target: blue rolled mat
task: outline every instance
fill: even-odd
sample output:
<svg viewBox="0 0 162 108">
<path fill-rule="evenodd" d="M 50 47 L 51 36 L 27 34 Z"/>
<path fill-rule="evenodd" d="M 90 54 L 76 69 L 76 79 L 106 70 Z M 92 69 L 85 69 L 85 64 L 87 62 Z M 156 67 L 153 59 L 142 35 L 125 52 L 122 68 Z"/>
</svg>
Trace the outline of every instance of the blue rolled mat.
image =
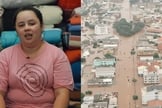
<svg viewBox="0 0 162 108">
<path fill-rule="evenodd" d="M 81 61 L 79 60 L 80 61 L 73 62 L 71 65 L 71 67 L 73 75 L 74 81 L 74 85 L 75 89 L 79 89 L 81 85 Z"/>
<path fill-rule="evenodd" d="M 59 44 L 61 41 L 62 30 L 59 28 L 53 28 L 49 29 L 45 29 L 43 32 L 43 39 L 49 43 L 54 44 Z"/>
<path fill-rule="evenodd" d="M 1 44 L 2 48 L 6 48 L 10 46 L 14 45 L 20 42 L 20 40 L 16 32 L 17 31 L 4 31 L 2 32 L 1 33 L 1 38 L 0 36 Z M 43 32 L 43 39 L 49 43 L 54 44 L 58 44 L 63 41 L 61 41 L 62 30 L 58 28 L 53 28 L 51 29 L 45 29 Z"/>
<path fill-rule="evenodd" d="M 81 31 L 81 25 L 77 24 L 79 25 L 76 25 L 68 24 L 68 31 L 71 32 Z"/>
<path fill-rule="evenodd" d="M 0 38 L 1 40 L 1 44 L 2 48 L 6 48 L 10 46 L 14 45 L 20 42 L 20 41 L 17 35 L 16 31 L 3 31 L 1 34 L 1 38 Z"/>
</svg>

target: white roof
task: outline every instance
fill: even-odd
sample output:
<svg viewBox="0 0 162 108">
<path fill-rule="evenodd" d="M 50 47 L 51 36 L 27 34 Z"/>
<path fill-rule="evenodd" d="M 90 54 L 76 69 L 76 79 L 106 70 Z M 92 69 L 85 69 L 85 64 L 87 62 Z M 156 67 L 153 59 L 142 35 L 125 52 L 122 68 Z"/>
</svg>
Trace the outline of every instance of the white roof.
<svg viewBox="0 0 162 108">
<path fill-rule="evenodd" d="M 89 55 L 90 54 L 89 51 L 85 51 L 84 53 L 83 51 L 83 58 L 85 55 L 85 57 Z"/>
<path fill-rule="evenodd" d="M 103 82 L 112 82 L 112 79 L 106 78 L 108 79 L 103 79 Z"/>
<path fill-rule="evenodd" d="M 90 104 L 83 103 L 82 105 L 81 103 L 81 108 L 88 108 L 88 105 Z"/>
</svg>

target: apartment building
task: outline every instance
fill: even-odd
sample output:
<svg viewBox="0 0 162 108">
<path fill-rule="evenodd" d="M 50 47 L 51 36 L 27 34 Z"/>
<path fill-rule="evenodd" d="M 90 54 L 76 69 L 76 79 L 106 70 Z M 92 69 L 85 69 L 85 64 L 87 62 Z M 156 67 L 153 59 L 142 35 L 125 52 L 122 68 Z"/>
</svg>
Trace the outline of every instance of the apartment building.
<svg viewBox="0 0 162 108">
<path fill-rule="evenodd" d="M 115 66 L 116 62 L 116 59 L 114 58 L 110 58 L 106 59 L 94 59 L 93 63 L 93 67 L 97 67 L 110 66 Z"/>
<path fill-rule="evenodd" d="M 141 89 L 142 97 L 142 105 L 146 106 L 144 107 L 147 108 L 161 108 L 162 107 L 162 85 L 150 85 L 152 86 L 147 86 Z M 154 104 L 154 106 L 150 106 L 151 101 L 158 101 L 158 104 Z M 161 107 L 159 107 L 160 105 Z"/>
<path fill-rule="evenodd" d="M 96 67 L 95 77 L 96 76 L 98 78 L 104 77 L 108 78 L 112 78 L 115 77 L 115 67 Z"/>
</svg>

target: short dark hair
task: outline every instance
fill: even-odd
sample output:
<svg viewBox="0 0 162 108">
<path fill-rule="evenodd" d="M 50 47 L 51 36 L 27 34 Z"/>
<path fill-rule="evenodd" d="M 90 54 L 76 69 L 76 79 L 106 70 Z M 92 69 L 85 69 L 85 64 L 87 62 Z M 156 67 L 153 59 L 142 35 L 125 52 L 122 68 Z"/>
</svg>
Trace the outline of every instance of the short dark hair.
<svg viewBox="0 0 162 108">
<path fill-rule="evenodd" d="M 43 17 L 41 12 L 37 9 L 32 6 L 27 6 L 29 7 L 22 7 L 18 9 L 17 10 L 14 15 L 13 19 L 13 23 L 15 27 L 16 23 L 17 16 L 20 12 L 25 11 L 29 11 L 27 10 L 34 12 L 37 17 L 39 20 L 41 25 L 43 25 Z"/>
</svg>

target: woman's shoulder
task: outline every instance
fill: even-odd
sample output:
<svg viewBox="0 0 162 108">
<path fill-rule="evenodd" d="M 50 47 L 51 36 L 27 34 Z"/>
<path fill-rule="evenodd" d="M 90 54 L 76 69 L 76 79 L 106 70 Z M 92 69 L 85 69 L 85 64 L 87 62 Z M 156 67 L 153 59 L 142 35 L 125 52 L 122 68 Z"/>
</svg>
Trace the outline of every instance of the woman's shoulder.
<svg viewBox="0 0 162 108">
<path fill-rule="evenodd" d="M 46 48 L 47 49 L 51 51 L 59 51 L 63 49 L 61 48 L 47 42 L 45 42 Z"/>
<path fill-rule="evenodd" d="M 1 61 L 3 57 L 3 59 L 8 59 L 8 60 L 13 56 L 14 52 L 15 52 L 19 51 L 16 49 L 18 49 L 18 45 L 14 45 L 3 49 L 0 53 L 0 57 Z"/>
<path fill-rule="evenodd" d="M 12 52 L 14 49 L 14 51 L 18 49 L 19 45 L 20 44 L 15 44 L 17 45 L 10 46 L 1 50 L 1 53 L 7 52 L 8 53 Z"/>
<path fill-rule="evenodd" d="M 46 47 L 45 48 L 46 54 L 47 52 L 50 53 L 54 56 L 64 56 L 65 54 L 62 48 L 56 46 L 46 42 L 45 45 Z"/>
</svg>

